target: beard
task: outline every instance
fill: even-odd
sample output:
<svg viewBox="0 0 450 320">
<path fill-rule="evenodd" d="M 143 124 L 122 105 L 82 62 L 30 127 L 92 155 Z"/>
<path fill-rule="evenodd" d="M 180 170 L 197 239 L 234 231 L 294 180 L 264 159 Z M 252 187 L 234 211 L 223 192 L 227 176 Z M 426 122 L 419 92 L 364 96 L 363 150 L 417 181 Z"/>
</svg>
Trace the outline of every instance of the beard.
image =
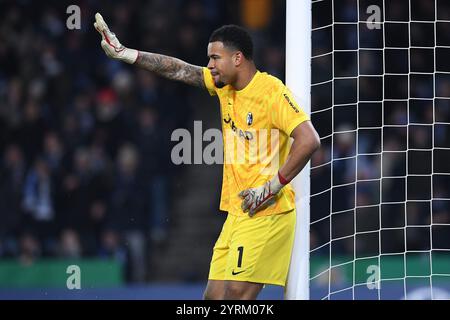
<svg viewBox="0 0 450 320">
<path fill-rule="evenodd" d="M 226 84 L 225 83 L 221 81 L 217 81 L 216 83 L 215 81 L 215 86 L 220 89 L 224 87 L 225 87 Z"/>
</svg>

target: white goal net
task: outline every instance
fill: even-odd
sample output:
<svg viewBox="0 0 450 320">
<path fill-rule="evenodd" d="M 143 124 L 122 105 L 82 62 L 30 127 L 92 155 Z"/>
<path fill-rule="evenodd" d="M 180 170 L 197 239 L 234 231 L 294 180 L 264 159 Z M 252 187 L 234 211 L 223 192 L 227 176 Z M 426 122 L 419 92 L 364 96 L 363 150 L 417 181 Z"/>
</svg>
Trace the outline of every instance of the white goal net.
<svg viewBox="0 0 450 320">
<path fill-rule="evenodd" d="M 321 137 L 322 149 L 314 155 L 311 164 L 310 271 L 310 299 L 450 299 L 450 0 L 314 0 L 312 4 L 312 51 L 311 118 Z"/>
</svg>

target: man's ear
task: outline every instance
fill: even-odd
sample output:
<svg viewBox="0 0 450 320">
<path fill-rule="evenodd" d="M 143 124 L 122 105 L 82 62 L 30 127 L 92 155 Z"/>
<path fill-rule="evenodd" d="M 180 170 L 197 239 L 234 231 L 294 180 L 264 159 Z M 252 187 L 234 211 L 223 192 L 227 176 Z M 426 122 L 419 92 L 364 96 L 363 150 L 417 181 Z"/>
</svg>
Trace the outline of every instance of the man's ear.
<svg viewBox="0 0 450 320">
<path fill-rule="evenodd" d="M 235 53 L 234 58 L 234 63 L 236 67 L 240 66 L 242 64 L 244 57 L 242 53 L 242 52 L 239 51 Z"/>
</svg>

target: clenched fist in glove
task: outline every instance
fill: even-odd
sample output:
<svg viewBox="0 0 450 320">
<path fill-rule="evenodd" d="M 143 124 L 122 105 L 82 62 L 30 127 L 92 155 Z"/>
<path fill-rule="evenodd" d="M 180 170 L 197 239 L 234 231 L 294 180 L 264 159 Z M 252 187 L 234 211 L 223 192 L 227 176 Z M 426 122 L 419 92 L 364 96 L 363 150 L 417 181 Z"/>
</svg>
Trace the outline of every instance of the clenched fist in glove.
<svg viewBox="0 0 450 320">
<path fill-rule="evenodd" d="M 98 13 L 96 13 L 94 26 L 97 31 L 101 34 L 102 38 L 101 45 L 107 56 L 111 58 L 123 61 L 132 65 L 136 60 L 138 56 L 138 50 L 127 48 L 121 44 L 114 33 L 110 31 L 102 16 Z"/>
<path fill-rule="evenodd" d="M 260 187 L 247 189 L 239 193 L 239 197 L 243 199 L 241 207 L 244 212 L 248 212 L 250 217 L 254 216 L 257 212 L 262 210 L 275 203 L 276 200 L 275 197 L 279 192 L 288 182 L 278 173 L 270 180 Z"/>
</svg>

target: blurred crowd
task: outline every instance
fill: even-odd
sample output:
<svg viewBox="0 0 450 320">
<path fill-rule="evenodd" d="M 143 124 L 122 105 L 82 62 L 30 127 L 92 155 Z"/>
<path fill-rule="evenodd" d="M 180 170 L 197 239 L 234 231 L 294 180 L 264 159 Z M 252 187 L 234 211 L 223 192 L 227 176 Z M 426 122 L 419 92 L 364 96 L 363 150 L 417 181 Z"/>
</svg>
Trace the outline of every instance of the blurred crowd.
<svg viewBox="0 0 450 320">
<path fill-rule="evenodd" d="M 257 61 L 259 68 L 284 78 L 284 1 L 261 0 L 267 7 L 255 6 L 255 1 L 192 0 L 114 1 L 103 2 L 94 0 L 74 1 L 34 1 L 22 0 L 0 2 L 0 204 L 0 258 L 13 257 L 28 265 L 41 257 L 77 258 L 82 257 L 114 258 L 125 266 L 127 280 L 131 282 L 145 282 L 151 246 L 166 242 L 174 200 L 173 191 L 178 176 L 187 168 L 172 166 L 170 159 L 170 134 L 176 128 L 188 127 L 193 120 L 192 114 L 197 102 L 189 97 L 190 87 L 155 77 L 150 73 L 107 58 L 101 48 L 99 36 L 92 26 L 94 14 L 100 11 L 123 44 L 130 47 L 175 56 L 196 65 L 207 65 L 206 49 L 209 35 L 216 28 L 224 24 L 235 23 L 249 27 L 256 40 Z M 81 8 L 81 30 L 66 29 L 66 8 L 73 3 Z M 258 16 L 251 14 L 258 7 Z"/>
</svg>

